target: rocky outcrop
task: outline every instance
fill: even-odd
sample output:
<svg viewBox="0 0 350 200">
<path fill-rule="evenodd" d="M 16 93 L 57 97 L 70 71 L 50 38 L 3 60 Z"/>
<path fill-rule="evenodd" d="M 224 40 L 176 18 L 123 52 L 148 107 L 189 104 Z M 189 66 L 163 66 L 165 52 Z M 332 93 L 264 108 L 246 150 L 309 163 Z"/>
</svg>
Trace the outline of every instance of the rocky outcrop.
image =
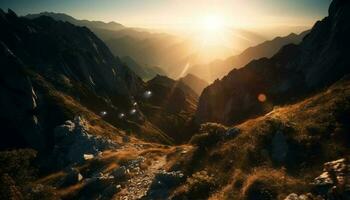
<svg viewBox="0 0 350 200">
<path fill-rule="evenodd" d="M 210 121 L 219 122 L 226 124 L 236 123 L 255 116 L 266 113 L 272 110 L 273 106 L 285 103 L 312 91 L 322 88 L 338 80 L 350 71 L 349 64 L 348 53 L 350 50 L 350 26 L 348 22 L 350 18 L 350 4 L 348 1 L 334 0 L 329 10 L 329 16 L 321 21 L 317 22 L 310 32 L 299 45 L 289 45 L 285 46 L 275 55 L 271 59 L 265 58 L 253 61 L 241 69 L 231 71 L 230 73 L 221 80 L 218 80 L 204 90 L 200 98 L 196 116 L 198 123 Z"/>
<path fill-rule="evenodd" d="M 315 199 L 320 200 L 333 200 L 350 199 L 350 167 L 348 159 L 343 158 L 341 159 L 325 163 L 324 166 L 323 173 L 319 176 L 315 178 L 311 185 L 313 186 L 312 193 L 304 194 L 300 195 L 293 193 L 287 196 L 284 200 L 311 200 Z"/>
<path fill-rule="evenodd" d="M 314 186 L 317 193 L 329 199 L 335 198 L 336 199 L 346 199 L 350 198 L 350 165 L 348 160 L 344 158 L 326 163 L 324 165 L 323 173 L 315 179 L 312 183 Z"/>
<path fill-rule="evenodd" d="M 120 147 L 120 145 L 112 141 L 102 137 L 89 134 L 88 129 L 85 122 L 82 118 L 78 116 L 72 121 L 66 121 L 64 125 L 58 126 L 55 130 L 55 147 L 53 151 L 53 158 L 57 161 L 58 165 L 63 167 L 70 164 L 80 163 L 87 159 L 90 159 L 99 155 L 103 151 L 110 149 L 116 149 Z"/>
</svg>

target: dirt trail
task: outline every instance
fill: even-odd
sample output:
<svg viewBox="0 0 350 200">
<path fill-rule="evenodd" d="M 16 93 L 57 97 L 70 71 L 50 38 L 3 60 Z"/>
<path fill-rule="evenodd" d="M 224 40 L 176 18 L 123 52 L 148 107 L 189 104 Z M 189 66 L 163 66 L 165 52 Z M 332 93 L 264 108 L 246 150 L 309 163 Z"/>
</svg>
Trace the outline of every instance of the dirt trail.
<svg viewBox="0 0 350 200">
<path fill-rule="evenodd" d="M 145 170 L 141 170 L 139 166 L 140 166 L 141 163 L 146 161 L 144 157 L 139 157 L 140 161 L 141 161 L 140 163 L 133 165 L 129 168 L 128 168 L 130 172 L 134 174 L 123 187 L 122 191 L 118 193 L 117 197 L 115 197 L 115 199 L 122 200 L 134 200 L 139 199 L 145 196 L 151 185 L 153 180 L 154 180 L 155 175 L 161 171 L 163 167 L 166 163 L 166 156 L 164 155 L 165 156 L 157 157 L 157 159 L 150 161 L 153 163 Z"/>
</svg>

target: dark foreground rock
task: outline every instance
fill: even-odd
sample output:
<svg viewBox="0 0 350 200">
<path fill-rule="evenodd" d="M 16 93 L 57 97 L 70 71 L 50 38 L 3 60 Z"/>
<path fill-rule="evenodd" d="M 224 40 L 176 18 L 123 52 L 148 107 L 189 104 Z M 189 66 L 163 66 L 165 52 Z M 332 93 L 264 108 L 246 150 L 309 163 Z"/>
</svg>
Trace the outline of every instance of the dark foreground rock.
<svg viewBox="0 0 350 200">
<path fill-rule="evenodd" d="M 55 130 L 55 141 L 56 145 L 53 151 L 53 155 L 52 157 L 56 159 L 60 166 L 65 166 L 69 164 L 79 163 L 85 160 L 90 159 L 98 155 L 103 151 L 110 149 L 116 149 L 120 147 L 120 145 L 108 139 L 98 136 L 92 135 L 88 133 L 88 129 L 84 120 L 80 117 L 76 117 L 73 121 L 66 121 L 64 125 L 58 126 Z"/>
</svg>

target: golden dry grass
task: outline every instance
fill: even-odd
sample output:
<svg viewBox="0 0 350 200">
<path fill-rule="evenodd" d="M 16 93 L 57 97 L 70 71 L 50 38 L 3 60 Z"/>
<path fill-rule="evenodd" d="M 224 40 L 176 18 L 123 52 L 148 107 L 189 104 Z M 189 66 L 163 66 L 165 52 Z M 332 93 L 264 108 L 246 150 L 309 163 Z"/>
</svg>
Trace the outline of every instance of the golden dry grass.
<svg viewBox="0 0 350 200">
<path fill-rule="evenodd" d="M 350 81 L 345 80 L 320 93 L 295 104 L 277 108 L 264 116 L 249 120 L 236 126 L 240 131 L 236 138 L 219 140 L 204 148 L 194 148 L 192 153 L 176 161 L 189 176 L 195 172 L 205 169 L 216 177 L 215 190 L 210 195 L 210 199 L 245 199 L 253 187 L 258 187 L 260 183 L 269 190 L 275 198 L 283 199 L 291 192 L 305 192 L 310 181 L 322 172 L 322 163 L 345 155 L 349 150 L 348 146 L 349 138 L 347 134 L 350 130 L 349 126 L 350 106 Z M 277 131 L 282 131 L 286 137 L 289 148 L 285 162 L 277 163 L 272 157 L 272 139 Z M 181 186 L 177 190 L 184 192 L 185 188 Z M 285 166 L 285 170 L 280 169 Z"/>
</svg>

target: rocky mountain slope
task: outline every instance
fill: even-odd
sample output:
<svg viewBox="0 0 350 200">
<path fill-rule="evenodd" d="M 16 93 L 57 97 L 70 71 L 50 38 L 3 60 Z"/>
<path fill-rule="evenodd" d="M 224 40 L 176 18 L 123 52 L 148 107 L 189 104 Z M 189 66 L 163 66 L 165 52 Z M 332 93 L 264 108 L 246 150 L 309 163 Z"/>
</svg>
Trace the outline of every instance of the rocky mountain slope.
<svg viewBox="0 0 350 200">
<path fill-rule="evenodd" d="M 299 44 L 302 40 L 310 31 L 305 31 L 299 34 L 292 33 L 286 36 L 282 37 L 277 37 L 272 40 L 265 41 L 255 46 L 252 46 L 246 49 L 238 55 L 232 56 L 224 60 L 216 60 L 209 63 L 205 65 L 195 65 L 189 70 L 190 74 L 196 72 L 197 76 L 202 77 L 207 80 L 211 82 L 216 79 L 220 79 L 233 69 L 235 68 L 237 69 L 243 67 L 251 61 L 256 59 L 265 58 L 263 57 L 269 58 L 276 54 L 282 47 L 288 44 Z"/>
<path fill-rule="evenodd" d="M 198 95 L 188 86 L 182 82 L 173 80 L 165 76 L 156 75 L 156 77 L 147 82 L 147 87 L 152 93 L 152 97 L 148 101 L 144 101 L 140 106 L 141 109 L 152 123 L 158 126 L 161 130 L 165 132 L 178 143 L 186 142 L 190 136 L 189 132 L 191 128 L 192 124 L 192 119 L 195 113 L 196 108 L 198 101 Z"/>
<path fill-rule="evenodd" d="M 350 26 L 347 22 L 350 18 L 349 12 L 350 6 L 348 1 L 343 1 L 337 0 L 332 2 L 329 11 L 329 16 L 315 24 L 311 31 L 304 39 L 300 45 L 291 44 L 283 47 L 277 54 L 270 58 L 263 58 L 258 60 L 254 60 L 244 67 L 240 69 L 232 71 L 226 76 L 222 80 L 218 80 L 204 90 L 200 98 L 196 117 L 199 122 L 213 121 L 228 124 L 236 123 L 245 119 L 259 115 L 270 111 L 276 105 L 280 105 L 284 103 L 292 101 L 306 93 L 313 91 L 328 85 L 349 72 L 349 64 L 348 54 L 350 46 L 350 40 L 348 36 L 350 32 Z"/>
<path fill-rule="evenodd" d="M 194 91 L 195 91 L 198 96 L 201 94 L 205 87 L 207 87 L 209 85 L 205 80 L 201 79 L 196 76 L 192 74 L 187 74 L 187 75 L 179 79 L 180 82 L 182 82 L 188 86 Z"/>
<path fill-rule="evenodd" d="M 156 141 L 170 142 L 170 138 L 149 122 L 145 118 L 134 105 L 136 100 L 143 99 L 142 95 L 146 90 L 144 82 L 131 71 L 119 60 L 114 57 L 105 44 L 88 29 L 75 26 L 67 22 L 56 21 L 49 17 L 43 16 L 32 20 L 17 17 L 11 10 L 7 13 L 0 11 L 0 25 L 3 29 L 0 34 L 1 50 L 1 96 L 1 126 L 5 128 L 3 133 L 11 132 L 5 138 L 8 142 L 1 143 L 9 147 L 13 144 L 41 149 L 51 148 L 54 143 L 53 134 L 54 128 L 77 115 L 91 115 L 81 110 L 87 109 L 123 130 L 129 130 L 134 134 L 138 133 L 140 137 L 147 138 Z M 65 104 L 62 98 L 78 104 L 81 108 L 71 108 Z M 138 111 L 132 114 L 127 114 L 134 109 Z"/>
</svg>

